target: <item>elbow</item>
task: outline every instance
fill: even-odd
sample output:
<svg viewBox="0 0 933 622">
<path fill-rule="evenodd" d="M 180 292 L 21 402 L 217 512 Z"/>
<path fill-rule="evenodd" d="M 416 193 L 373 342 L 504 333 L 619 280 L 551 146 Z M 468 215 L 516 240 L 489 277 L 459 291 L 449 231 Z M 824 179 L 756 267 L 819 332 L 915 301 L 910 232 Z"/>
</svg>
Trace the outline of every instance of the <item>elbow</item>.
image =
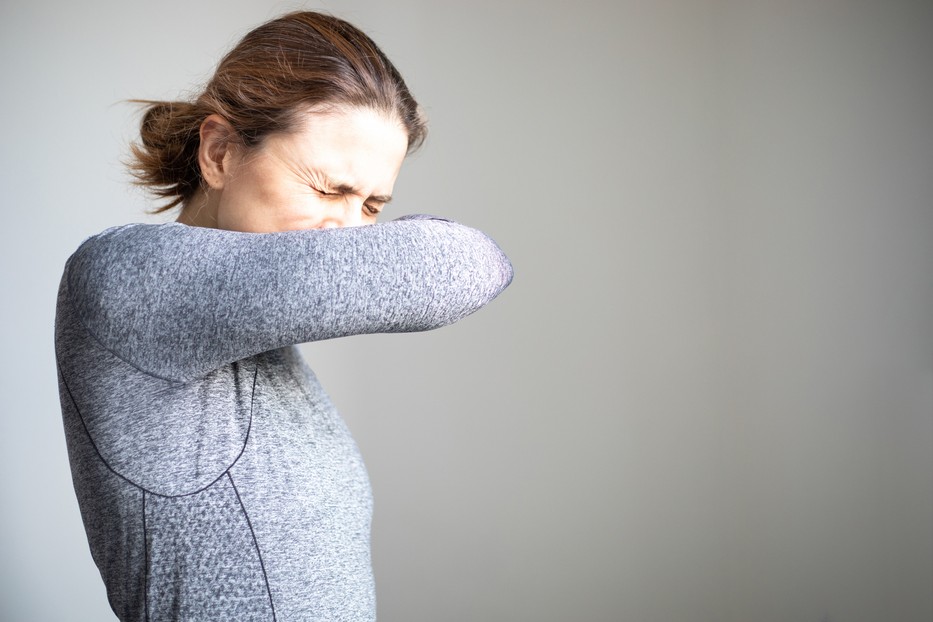
<svg viewBox="0 0 933 622">
<path fill-rule="evenodd" d="M 510 285 L 514 276 L 513 266 L 509 258 L 494 240 L 482 232 L 473 231 L 478 237 L 473 246 L 478 252 L 477 263 L 485 267 L 483 273 L 491 294 L 490 300 L 499 294 Z"/>
<path fill-rule="evenodd" d="M 500 281 L 501 283 L 500 292 L 509 286 L 513 280 L 514 274 L 513 266 L 509 258 L 499 248 L 500 258 Z"/>
<path fill-rule="evenodd" d="M 475 295 L 472 302 L 474 306 L 471 312 L 477 310 L 490 302 L 505 290 L 512 282 L 514 275 L 513 265 L 509 258 L 494 240 L 487 235 L 477 230 L 468 230 L 473 238 L 468 245 L 470 252 L 469 260 L 472 264 L 472 269 L 466 271 L 471 277 L 467 286 Z"/>
<path fill-rule="evenodd" d="M 495 241 L 483 232 L 451 221 L 438 219 L 426 219 L 417 225 L 422 230 L 421 239 L 430 241 L 423 249 L 422 260 L 413 264 L 420 266 L 416 290 L 422 292 L 417 296 L 425 303 L 416 326 L 408 326 L 400 330 L 429 330 L 453 323 L 477 311 L 492 301 L 512 282 L 514 275 L 512 262 Z"/>
</svg>

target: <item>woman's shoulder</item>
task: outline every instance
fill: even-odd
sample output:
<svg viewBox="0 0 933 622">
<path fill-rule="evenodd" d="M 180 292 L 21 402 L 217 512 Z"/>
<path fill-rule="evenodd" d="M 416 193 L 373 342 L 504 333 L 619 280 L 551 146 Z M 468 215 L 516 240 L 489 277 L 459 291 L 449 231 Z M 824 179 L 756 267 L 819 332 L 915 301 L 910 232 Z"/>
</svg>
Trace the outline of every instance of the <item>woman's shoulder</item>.
<svg viewBox="0 0 933 622">
<path fill-rule="evenodd" d="M 110 249 L 116 246 L 123 246 L 131 240 L 135 245 L 144 240 L 156 240 L 167 235 L 171 235 L 172 231 L 185 226 L 178 223 L 173 222 L 160 224 L 131 223 L 110 227 L 98 233 L 84 239 L 73 254 L 72 257 L 82 254 L 88 254 L 105 253 Z"/>
<path fill-rule="evenodd" d="M 175 223 L 153 224 L 133 223 L 108 228 L 85 239 L 66 261 L 63 273 L 63 283 L 69 292 L 71 301 L 86 317 L 101 306 L 101 299 L 121 290 L 132 291 L 134 285 L 153 286 L 154 267 L 174 260 L 173 255 L 177 255 L 176 244 L 172 242 L 186 226 Z"/>
<path fill-rule="evenodd" d="M 65 273 L 73 278 L 83 275 L 91 277 L 155 267 L 165 263 L 175 263 L 180 256 L 191 255 L 197 248 L 229 246 L 236 243 L 232 238 L 237 237 L 229 232 L 191 226 L 175 222 L 158 224 L 134 223 L 111 227 L 84 240 L 66 262 Z"/>
</svg>

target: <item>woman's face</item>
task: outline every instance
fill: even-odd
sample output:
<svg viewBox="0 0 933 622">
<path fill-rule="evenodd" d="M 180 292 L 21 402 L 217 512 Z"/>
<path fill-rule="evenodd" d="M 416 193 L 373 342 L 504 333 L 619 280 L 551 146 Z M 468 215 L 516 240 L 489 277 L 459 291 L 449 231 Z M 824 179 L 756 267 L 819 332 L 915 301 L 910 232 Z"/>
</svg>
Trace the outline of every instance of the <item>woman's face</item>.
<svg viewBox="0 0 933 622">
<path fill-rule="evenodd" d="M 205 200 L 196 199 L 184 209 L 179 222 L 245 232 L 271 232 L 306 229 L 354 226 L 375 223 L 379 213 L 390 200 L 394 184 L 407 151 L 408 139 L 405 129 L 398 120 L 367 108 L 350 107 L 331 112 L 308 112 L 300 126 L 290 133 L 269 135 L 257 148 L 249 149 L 234 145 L 226 148 L 216 160 L 220 165 L 208 175 L 202 162 L 202 173 L 211 188 Z"/>
</svg>

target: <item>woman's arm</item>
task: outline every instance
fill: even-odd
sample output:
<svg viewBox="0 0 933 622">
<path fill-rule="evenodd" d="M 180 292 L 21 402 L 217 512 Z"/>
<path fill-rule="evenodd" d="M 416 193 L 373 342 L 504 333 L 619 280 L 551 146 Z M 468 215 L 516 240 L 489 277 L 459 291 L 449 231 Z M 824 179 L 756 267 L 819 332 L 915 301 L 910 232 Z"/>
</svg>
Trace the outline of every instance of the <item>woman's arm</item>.
<svg viewBox="0 0 933 622">
<path fill-rule="evenodd" d="M 479 309 L 502 291 L 512 279 L 512 266 L 497 245 L 482 233 L 443 219 L 416 216 L 371 226 L 265 234 L 243 233 L 179 225 L 132 225 L 110 230 L 85 242 L 70 259 L 64 274 L 72 306 L 87 329 L 108 350 L 141 370 L 166 379 L 184 381 L 241 358 L 286 345 L 365 333 L 420 331 L 447 325 Z"/>
</svg>

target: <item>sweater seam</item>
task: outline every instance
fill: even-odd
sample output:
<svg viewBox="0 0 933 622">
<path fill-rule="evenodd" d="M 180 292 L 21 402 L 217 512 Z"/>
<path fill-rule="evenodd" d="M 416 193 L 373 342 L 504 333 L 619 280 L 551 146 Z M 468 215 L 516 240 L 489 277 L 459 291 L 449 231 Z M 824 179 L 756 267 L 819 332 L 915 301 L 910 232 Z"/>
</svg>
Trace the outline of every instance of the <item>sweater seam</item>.
<svg viewBox="0 0 933 622">
<path fill-rule="evenodd" d="M 81 326 L 88 334 L 100 347 L 119 360 L 141 373 L 160 380 L 172 383 L 186 383 L 185 379 L 172 378 L 144 369 L 139 365 L 131 361 L 108 346 L 100 336 L 92 329 L 79 308 L 75 303 L 72 293 L 74 289 L 72 279 L 73 277 L 71 260 L 66 265 L 66 274 L 65 279 L 67 287 L 67 298 L 68 304 Z"/>
<path fill-rule="evenodd" d="M 149 579 L 149 568 L 150 564 L 149 557 L 149 546 L 147 529 L 146 510 L 146 491 L 142 490 L 142 519 L 143 533 L 144 555 L 144 584 L 143 582 L 144 594 L 145 621 L 150 622 L 149 599 L 148 587 Z"/>
<path fill-rule="evenodd" d="M 98 458 L 108 470 L 121 479 L 142 491 L 161 498 L 174 499 L 196 495 L 208 489 L 222 479 L 229 469 L 236 465 L 243 454 L 249 441 L 255 408 L 255 397 L 259 366 L 256 365 L 250 399 L 250 411 L 247 431 L 240 451 L 230 464 L 212 481 L 199 489 L 189 492 L 172 495 L 155 492 L 134 481 L 114 468 L 101 453 L 90 431 L 66 379 L 60 362 L 56 353 L 56 361 L 62 382 L 86 435 Z"/>
<path fill-rule="evenodd" d="M 247 511 L 233 479 L 229 469 L 225 473 L 232 487 L 250 532 L 254 544 L 267 593 L 269 600 L 270 608 L 272 615 L 272 622 L 276 622 L 276 617 L 273 598 L 272 599 L 271 588 L 256 535 Z"/>
</svg>

